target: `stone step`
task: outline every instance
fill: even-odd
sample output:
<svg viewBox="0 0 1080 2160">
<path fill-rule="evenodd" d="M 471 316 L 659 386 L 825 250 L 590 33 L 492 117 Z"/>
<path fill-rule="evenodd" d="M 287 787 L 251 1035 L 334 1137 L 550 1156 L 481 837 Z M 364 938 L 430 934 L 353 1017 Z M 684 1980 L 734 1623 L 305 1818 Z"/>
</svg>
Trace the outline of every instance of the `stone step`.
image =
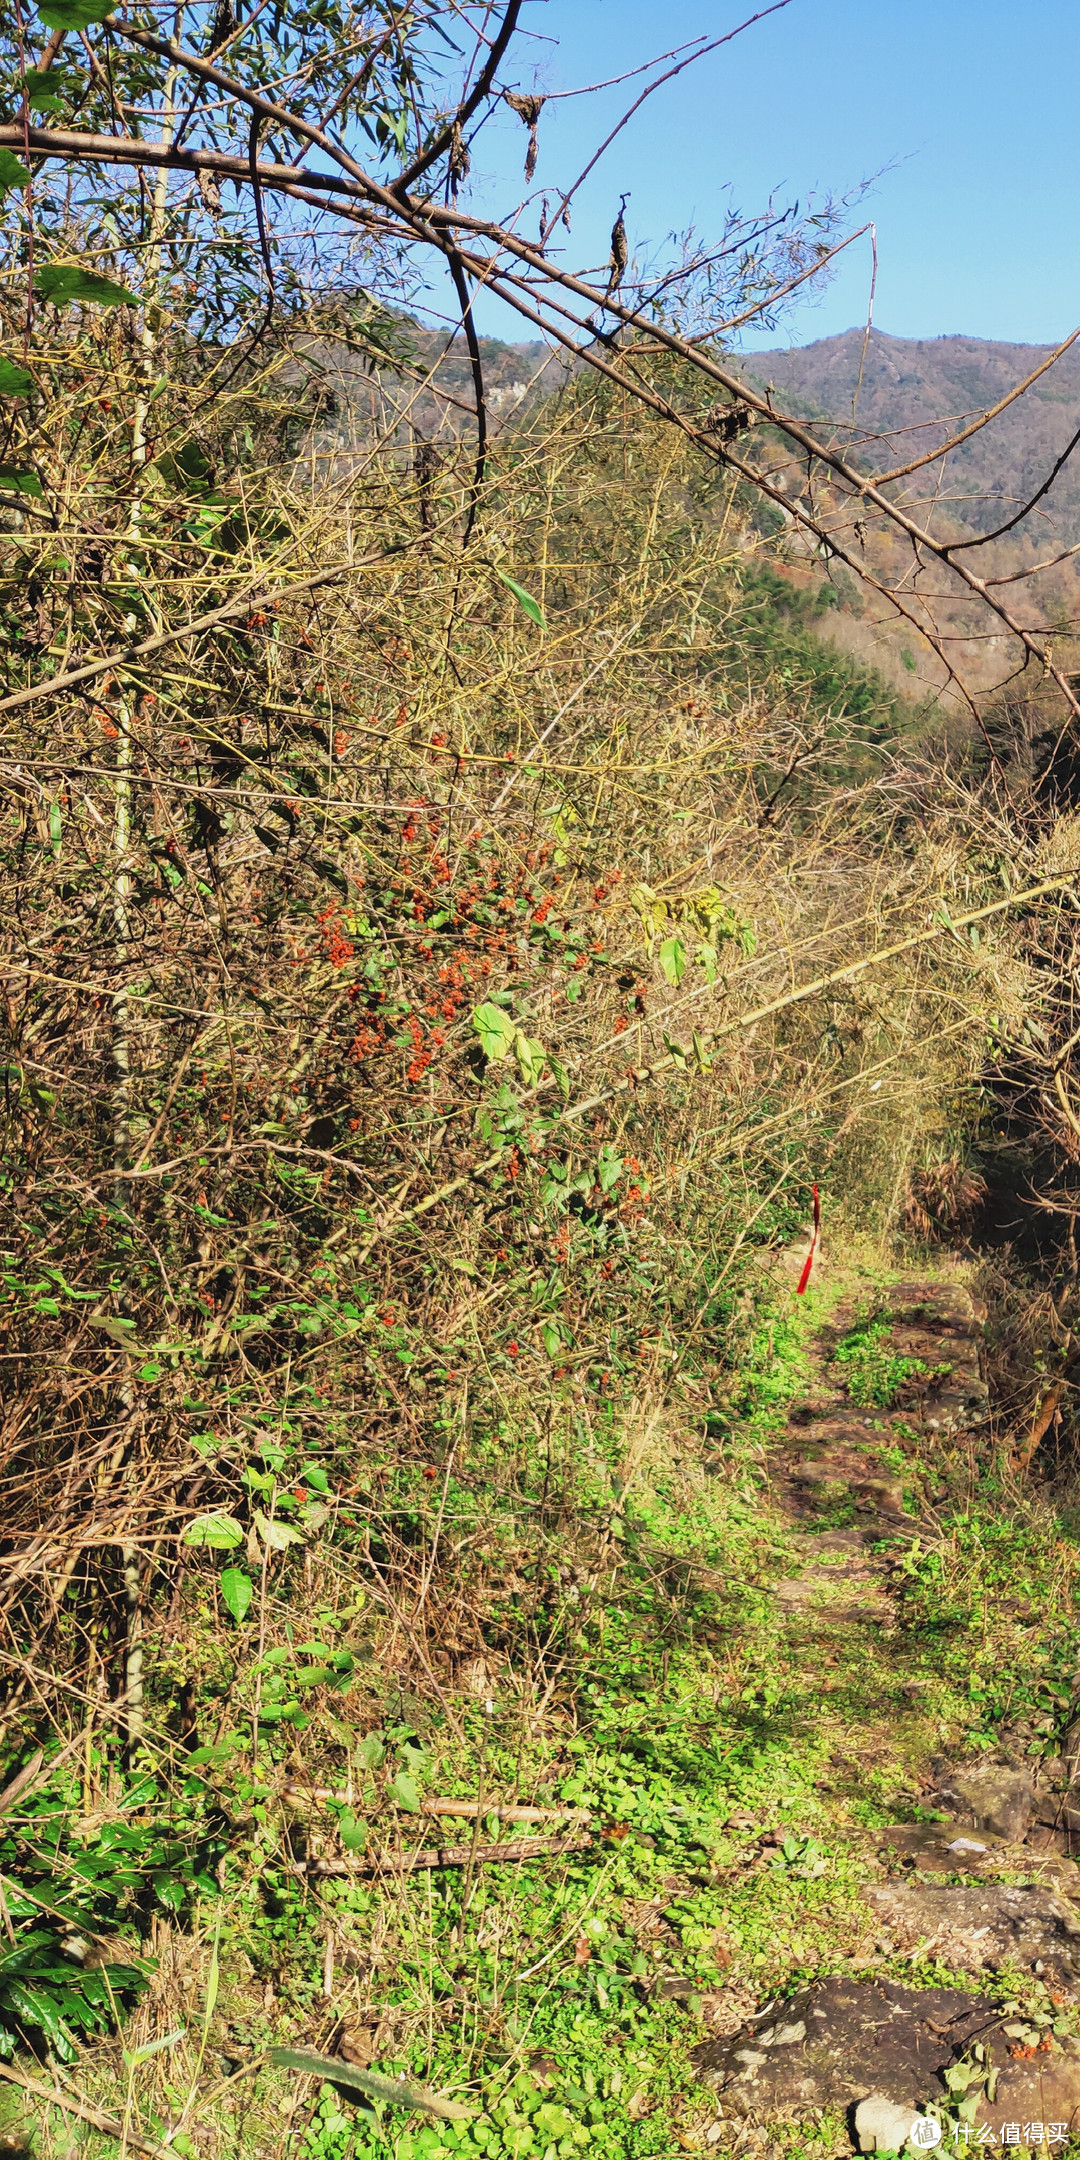
<svg viewBox="0 0 1080 2160">
<path fill-rule="evenodd" d="M 860 1979 L 833 1975 L 761 2008 L 736 2035 L 704 2043 L 693 2052 L 698 2075 L 718 2093 L 719 2120 L 737 2130 L 749 2118 L 772 2124 L 787 2120 L 818 2122 L 827 2109 L 852 2109 L 863 2151 L 899 2144 L 896 2110 L 904 2111 L 909 2125 L 930 2108 L 941 2113 L 950 2098 L 944 2074 L 982 2049 L 985 2058 L 967 2090 L 976 2097 L 975 2124 L 985 2126 L 982 2139 L 971 2130 L 971 2146 L 1021 2142 L 1020 2130 L 1038 2122 L 1037 2147 L 1065 2146 L 1066 2130 L 1080 2110 L 1080 2042 L 1052 2034 L 1053 2003 L 1046 1997 L 1046 2023 L 1034 2023 L 979 1996 L 954 1988 L 913 1989 L 888 1980 Z M 879 2144 L 870 2124 L 888 2127 Z M 952 2154 L 961 2148 L 951 2140 L 942 2150 Z"/>
</svg>

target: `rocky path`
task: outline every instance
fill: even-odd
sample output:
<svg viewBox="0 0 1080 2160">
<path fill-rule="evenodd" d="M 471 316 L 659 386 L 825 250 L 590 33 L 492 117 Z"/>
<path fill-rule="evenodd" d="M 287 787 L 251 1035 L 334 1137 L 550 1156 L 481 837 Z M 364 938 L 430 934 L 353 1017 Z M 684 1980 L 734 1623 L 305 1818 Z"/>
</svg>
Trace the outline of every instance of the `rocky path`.
<svg viewBox="0 0 1080 2160">
<path fill-rule="evenodd" d="M 708 2139 L 718 2152 L 761 2149 L 763 2131 L 781 2122 L 819 2123 L 825 2111 L 844 2109 L 853 2146 L 863 2151 L 1057 2148 L 1080 2141 L 1080 1872 L 1080 1789 L 1071 1793 L 1069 1761 L 1033 1763 L 1021 1734 L 993 1754 L 951 1760 L 932 1754 L 911 1764 L 916 1819 L 853 1835 L 858 1840 L 865 1906 L 881 1925 L 873 1956 L 849 1959 L 847 1969 L 762 2005 L 738 2033 L 706 2043 L 696 2054 L 700 2073 L 717 2091 L 718 2114 Z M 894 1749 L 908 1720 L 914 1745 L 927 1745 L 918 1678 L 895 1619 L 895 1571 L 915 1539 L 931 1545 L 940 1533 L 932 1469 L 937 1441 L 954 1453 L 988 1416 L 987 1391 L 980 1367 L 980 1315 L 958 1280 L 891 1284 L 862 1344 L 862 1379 L 841 1361 L 856 1315 L 841 1307 L 814 1347 L 812 1391 L 794 1409 L 766 1464 L 772 1501 L 798 1563 L 775 1588 L 782 1635 L 804 1666 L 820 1673 L 822 1715 L 829 1716 L 833 1668 L 859 1660 L 883 1675 L 882 1712 Z M 906 1959 L 915 1976 L 920 1958 L 973 1985 L 902 1986 L 888 1970 Z M 875 1741 L 866 1722 L 849 1732 L 831 1762 L 841 1778 Z M 894 1407 L 866 1406 L 877 1374 L 879 1401 L 899 1375 Z"/>
</svg>

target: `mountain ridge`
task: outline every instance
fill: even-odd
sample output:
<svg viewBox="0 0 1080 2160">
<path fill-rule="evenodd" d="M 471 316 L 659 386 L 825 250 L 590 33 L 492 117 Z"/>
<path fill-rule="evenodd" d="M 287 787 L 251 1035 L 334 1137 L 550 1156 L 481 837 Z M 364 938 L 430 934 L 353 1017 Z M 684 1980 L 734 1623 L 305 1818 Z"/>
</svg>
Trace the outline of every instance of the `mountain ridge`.
<svg viewBox="0 0 1080 2160">
<path fill-rule="evenodd" d="M 757 384 L 767 384 L 827 419 L 862 461 L 873 467 L 896 463 L 943 443 L 953 431 L 998 402 L 1058 348 L 980 339 L 957 333 L 913 340 L 861 326 L 798 348 L 738 355 L 739 369 Z M 1022 396 L 977 434 L 926 469 L 933 506 L 979 533 L 990 533 L 1030 502 L 1080 427 L 1080 348 L 1073 346 Z M 1020 538 L 1080 538 L 1080 459 L 1068 462 L 1043 499 L 1015 529 Z"/>
</svg>

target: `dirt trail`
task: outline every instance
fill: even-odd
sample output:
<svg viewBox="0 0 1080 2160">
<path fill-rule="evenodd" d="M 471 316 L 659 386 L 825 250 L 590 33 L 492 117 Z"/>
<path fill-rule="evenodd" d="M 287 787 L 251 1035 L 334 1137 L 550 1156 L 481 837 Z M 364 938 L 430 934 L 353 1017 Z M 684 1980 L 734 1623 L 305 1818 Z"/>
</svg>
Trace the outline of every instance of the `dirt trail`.
<svg viewBox="0 0 1080 2160">
<path fill-rule="evenodd" d="M 851 2142 L 862 2151 L 929 2148 L 941 2138 L 946 2152 L 995 2146 L 1041 2152 L 1080 2137 L 1080 1912 L 1080 1791 L 1069 1791 L 1069 1764 L 1040 1765 L 1007 1738 L 993 1755 L 924 1759 L 914 1772 L 924 1806 L 893 1827 L 858 1834 L 865 1904 L 881 1924 L 874 1955 L 849 1959 L 848 1969 L 761 2006 L 737 2034 L 707 2043 L 696 2052 L 700 2072 L 717 2089 L 719 2113 L 709 2140 L 719 2152 L 762 2148 L 762 2131 L 782 2120 L 815 2124 L 826 2110 L 845 2109 Z M 880 1740 L 926 1746 L 917 1665 L 896 1622 L 896 1570 L 915 1540 L 930 1545 L 941 1533 L 923 1471 L 937 1439 L 955 1450 L 986 1421 L 989 1405 L 980 1360 L 981 1317 L 969 1292 L 958 1280 L 906 1280 L 887 1285 L 874 1318 L 869 1354 L 902 1381 L 896 1408 L 862 1407 L 838 1351 L 850 1343 L 856 1312 L 841 1305 L 813 1344 L 811 1392 L 793 1410 L 766 1463 L 773 1506 L 798 1563 L 775 1588 L 782 1638 L 805 1668 L 820 1675 L 822 1717 L 833 1723 L 834 1670 L 864 1661 L 869 1684 L 858 1722 L 831 1763 L 841 1779 L 871 1758 Z M 974 1988 L 902 1986 L 888 1971 L 897 1958 L 932 1959 L 958 1977 L 979 1975 Z"/>
<path fill-rule="evenodd" d="M 899 1463 L 913 1432 L 950 1434 L 973 1427 L 987 1416 L 988 1400 L 979 1360 L 979 1325 L 971 1295 L 959 1285 L 940 1283 L 892 1285 L 888 1294 L 889 1331 L 883 1345 L 891 1357 L 907 1359 L 927 1370 L 906 1391 L 904 1408 L 893 1413 L 854 1405 L 829 1371 L 832 1356 L 856 1315 L 842 1306 L 814 1346 L 821 1387 L 791 1414 L 785 1445 L 773 1454 L 770 1467 L 775 1502 L 794 1531 L 795 1548 L 804 1558 L 798 1574 L 778 1585 L 777 1597 L 794 1622 L 799 1615 L 818 1628 L 892 1618 L 880 1541 L 918 1534 L 919 1524 L 906 1513 L 903 1471 Z M 836 1530 L 813 1529 L 830 1497 L 854 1503 L 854 1522 Z"/>
</svg>

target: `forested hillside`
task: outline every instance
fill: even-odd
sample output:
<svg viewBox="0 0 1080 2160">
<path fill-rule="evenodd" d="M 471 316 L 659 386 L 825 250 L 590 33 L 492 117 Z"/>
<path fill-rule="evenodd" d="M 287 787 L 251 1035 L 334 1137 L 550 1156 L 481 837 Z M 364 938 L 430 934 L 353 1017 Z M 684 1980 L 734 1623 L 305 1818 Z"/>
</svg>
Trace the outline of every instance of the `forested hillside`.
<svg viewBox="0 0 1080 2160">
<path fill-rule="evenodd" d="M 1061 351 L 954 336 L 912 341 L 863 327 L 789 351 L 741 354 L 738 365 L 750 380 L 809 419 L 816 431 L 868 475 L 897 471 L 893 499 L 945 541 L 949 563 L 964 561 L 989 588 L 1023 587 L 1028 618 L 1053 637 L 1068 668 L 1075 666 L 1075 625 L 1080 604 L 1076 549 L 1080 526 L 1076 441 L 1080 414 L 1080 375 L 1072 338 Z M 902 669 L 951 700 L 948 659 L 985 700 L 1008 676 L 1006 640 L 988 641 L 983 603 L 947 574 L 923 600 L 914 585 L 908 609 L 876 606 L 872 581 L 864 596 L 867 624 L 841 626 L 844 648 L 902 682 Z M 851 568 L 869 570 L 887 590 L 903 587 L 906 542 L 886 526 L 864 535 Z M 765 436 L 760 453 L 784 497 L 797 499 L 808 491 L 806 460 Z"/>
<path fill-rule="evenodd" d="M 802 421 L 744 403 L 727 359 L 731 320 L 822 265 L 821 223 L 745 224 L 722 277 L 706 245 L 678 270 L 679 322 L 631 277 L 622 209 L 599 286 L 467 209 L 467 128 L 501 93 L 518 12 L 443 7 L 129 23 L 78 0 L 42 0 L 36 47 L 8 46 L 0 567 L 4 918 L 3 1469 L 0 2103 L 9 2151 L 392 2160 L 849 2151 L 854 2072 L 747 2092 L 771 2047 L 801 2046 L 822 1985 L 975 1991 L 946 2093 L 995 2106 L 980 2004 L 1021 2053 L 1080 2054 L 1064 1921 L 1039 1866 L 1073 1867 L 1075 1217 L 1075 685 L 1029 624 L 1003 618 L 1039 681 L 993 698 L 907 696 L 829 638 L 853 513 L 886 530 L 894 509 L 834 463 L 829 503 L 778 511 L 768 446 L 801 447 Z M 962 1779 L 1017 1758 L 993 1941 L 899 1898 L 892 1859 L 928 1820 L 983 1828 L 1006 1804 Z M 548 333 L 524 395 L 514 349 L 477 338 L 470 303 L 481 271 Z M 401 303 L 418 262 L 459 307 L 440 343 Z M 446 31 L 478 38 L 465 85 Z M 974 1896 L 954 1845 L 941 1880 Z M 1037 2105 L 1073 2116 L 1068 2082 Z"/>
<path fill-rule="evenodd" d="M 1055 348 L 1035 345 L 1012 345 L 962 336 L 910 339 L 860 327 L 786 351 L 745 354 L 743 363 L 755 378 L 803 401 L 816 413 L 825 414 L 859 447 L 871 466 L 890 463 L 917 429 L 921 447 L 934 448 L 972 416 L 1008 398 L 1015 385 L 1047 366 Z M 1057 460 L 1065 453 L 1080 421 L 1080 366 L 1074 345 L 989 427 L 952 451 L 937 495 L 942 510 L 979 534 L 989 533 L 1041 495 L 1037 512 L 1030 510 L 1020 529 L 1030 538 L 1032 523 L 1044 543 L 1052 530 L 1071 543 L 1077 537 L 1080 487 L 1076 466 L 1066 462 L 1046 494 L 1040 493 Z"/>
</svg>

